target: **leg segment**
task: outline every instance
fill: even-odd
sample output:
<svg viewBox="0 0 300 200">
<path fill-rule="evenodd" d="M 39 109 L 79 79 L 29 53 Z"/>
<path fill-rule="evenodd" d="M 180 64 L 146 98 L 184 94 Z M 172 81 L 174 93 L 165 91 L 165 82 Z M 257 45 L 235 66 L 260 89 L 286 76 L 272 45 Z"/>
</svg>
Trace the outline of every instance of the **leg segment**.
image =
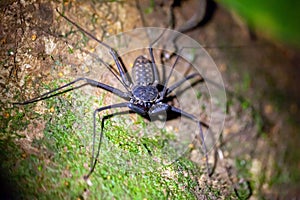
<svg viewBox="0 0 300 200">
<path fill-rule="evenodd" d="M 102 141 L 103 135 L 104 123 L 105 117 L 102 119 L 101 124 L 101 130 L 100 135 L 99 142 L 96 154 L 96 157 L 95 155 L 96 131 L 96 115 L 100 112 L 104 111 L 105 110 L 116 108 L 127 107 L 129 103 L 125 102 L 123 103 L 115 104 L 107 106 L 102 107 L 95 110 L 93 114 L 93 138 L 92 155 L 90 169 L 89 173 L 85 176 L 84 175 L 84 179 L 86 179 L 91 175 L 95 168 L 97 162 L 98 156 L 99 158 L 100 149 Z"/>
<path fill-rule="evenodd" d="M 176 59 L 172 66 L 171 70 L 168 77 L 167 78 L 164 84 L 164 88 L 162 92 L 161 93 L 160 98 L 157 100 L 160 101 L 166 96 L 167 88 L 168 83 L 170 78 L 177 63 L 179 59 L 179 54 L 177 54 Z"/>
<path fill-rule="evenodd" d="M 176 113 L 181 114 L 181 115 L 194 121 L 198 124 L 199 128 L 199 135 L 201 139 L 202 143 L 202 147 L 205 155 L 206 160 L 206 164 L 207 170 L 208 175 L 211 175 L 209 166 L 208 161 L 208 157 L 206 145 L 204 140 L 203 129 L 202 131 L 202 126 L 204 126 L 208 128 L 208 125 L 200 121 L 194 116 L 190 114 L 175 107 L 171 106 L 170 105 L 170 110 Z"/>
<path fill-rule="evenodd" d="M 166 96 L 172 92 L 174 90 L 184 83 L 184 82 L 193 78 L 197 76 L 201 76 L 197 73 L 196 73 L 189 75 L 181 80 L 177 82 L 168 88 L 167 87 Z M 204 81 L 203 77 L 200 81 Z"/>
<path fill-rule="evenodd" d="M 180 114 L 185 117 L 194 121 L 198 124 L 199 128 L 199 135 L 201 140 L 204 153 L 206 158 L 206 162 L 207 170 L 208 175 L 210 175 L 210 169 L 208 164 L 208 160 L 207 149 L 205 144 L 203 132 L 202 127 L 203 126 L 207 128 L 209 128 L 210 127 L 206 124 L 200 121 L 193 115 L 179 109 L 175 107 L 169 105 L 165 103 L 159 103 L 155 105 L 149 110 L 149 115 L 156 115 L 162 112 L 166 112 L 170 111 L 176 113 L 176 114 Z"/>
<path fill-rule="evenodd" d="M 122 98 L 127 100 L 129 99 L 129 95 L 127 93 L 123 92 L 120 90 L 102 83 L 96 81 L 91 79 L 85 78 L 79 78 L 71 82 L 60 87 L 45 93 L 39 96 L 29 100 L 22 102 L 17 102 L 12 104 L 23 105 L 24 105 L 47 99 L 61 94 L 65 93 L 83 86 L 87 84 L 92 85 L 90 86 L 98 87 L 105 90 L 117 95 Z M 76 87 L 74 87 L 60 91 L 61 90 L 76 83 L 77 82 L 82 81 L 83 79 L 86 83 L 80 86 Z"/>
<path fill-rule="evenodd" d="M 149 46 L 149 52 L 152 64 L 152 69 L 154 73 L 154 86 L 156 86 L 160 81 L 159 74 L 158 76 L 158 71 L 155 60 L 153 53 L 153 49 L 152 46 L 161 38 L 164 33 L 165 33 L 166 29 L 159 35 L 159 37 L 154 40 Z"/>
<path fill-rule="evenodd" d="M 128 89 L 132 83 L 130 80 L 128 73 L 125 73 L 125 68 L 121 61 L 120 60 L 118 53 L 113 49 L 110 47 L 109 51 L 113 58 L 115 63 L 116 63 L 117 67 L 123 82 L 126 86 Z"/>
<path fill-rule="evenodd" d="M 155 61 L 153 53 L 153 51 L 152 44 L 149 48 L 149 53 L 151 58 L 153 73 L 154 71 L 154 86 L 155 86 L 159 83 L 160 79 L 159 81 L 158 71 Z"/>
</svg>

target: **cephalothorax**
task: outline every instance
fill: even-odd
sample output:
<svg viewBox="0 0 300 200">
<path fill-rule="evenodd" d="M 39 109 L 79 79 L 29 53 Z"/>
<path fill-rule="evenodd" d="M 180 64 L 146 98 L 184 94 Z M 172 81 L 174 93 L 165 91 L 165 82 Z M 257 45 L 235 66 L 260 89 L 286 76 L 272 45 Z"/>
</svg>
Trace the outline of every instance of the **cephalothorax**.
<svg viewBox="0 0 300 200">
<path fill-rule="evenodd" d="M 188 113 L 167 103 L 166 100 L 170 93 L 184 83 L 184 82 L 199 75 L 196 73 L 188 76 L 167 88 L 167 85 L 179 57 L 177 56 L 176 60 L 173 65 L 170 73 L 163 85 L 160 81 L 157 67 L 155 61 L 152 47 L 153 43 L 148 47 L 150 58 L 149 60 L 144 56 L 138 56 L 135 60 L 132 70 L 131 77 L 126 73 L 126 69 L 122 63 L 117 52 L 107 44 L 99 40 L 67 17 L 57 10 L 60 15 L 83 32 L 103 46 L 108 49 L 118 69 L 119 75 L 115 73 L 107 63 L 102 62 L 122 84 L 126 90 L 126 92 L 122 91 L 119 89 L 91 79 L 83 77 L 50 91 L 30 100 L 23 102 L 16 103 L 14 104 L 24 105 L 46 99 L 71 90 L 76 88 L 66 88 L 80 81 L 84 81 L 89 85 L 103 89 L 116 95 L 127 101 L 102 107 L 95 110 L 93 114 L 93 151 L 92 160 L 89 173 L 84 178 L 88 178 L 95 168 L 99 154 L 101 142 L 103 137 L 103 125 L 101 128 L 100 139 L 100 143 L 95 156 L 96 115 L 101 112 L 109 109 L 126 107 L 138 114 L 151 120 L 153 116 L 157 116 L 163 113 L 174 113 L 178 115 L 181 115 L 194 121 L 199 125 L 199 135 L 201 140 L 204 153 L 206 157 L 206 161 L 208 172 L 207 153 L 202 130 L 202 125 L 209 127 L 204 123 L 199 121 L 195 116 Z"/>
</svg>

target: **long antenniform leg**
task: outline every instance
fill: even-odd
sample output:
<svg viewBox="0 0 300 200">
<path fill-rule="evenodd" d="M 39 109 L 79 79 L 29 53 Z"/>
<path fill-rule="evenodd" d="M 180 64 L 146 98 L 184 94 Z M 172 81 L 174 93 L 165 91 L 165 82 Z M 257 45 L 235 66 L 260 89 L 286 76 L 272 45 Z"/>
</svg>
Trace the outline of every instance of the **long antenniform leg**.
<svg viewBox="0 0 300 200">
<path fill-rule="evenodd" d="M 111 47 L 107 44 L 97 38 L 74 22 L 70 19 L 64 15 L 57 9 L 56 10 L 59 14 L 61 16 L 77 28 L 82 32 L 87 35 L 91 38 L 98 42 L 98 43 L 102 45 L 109 50 L 109 52 L 113 58 L 115 63 L 116 63 L 118 69 L 123 82 L 126 85 L 127 89 L 129 88 L 132 83 L 127 73 L 125 73 L 125 68 L 119 58 L 119 56 L 117 52 Z"/>
<path fill-rule="evenodd" d="M 128 94 L 120 90 L 102 83 L 96 81 L 91 79 L 85 78 L 82 77 L 75 80 L 60 87 L 45 93 L 39 96 L 29 100 L 22 102 L 16 102 L 12 104 L 20 105 L 24 105 L 36 102 L 43 100 L 62 94 L 73 90 L 88 84 L 92 86 L 100 88 L 110 92 L 117 95 L 122 98 L 128 100 L 129 98 Z M 60 91 L 61 90 L 76 83 L 77 82 L 84 80 L 86 83 L 80 86 L 76 87 L 74 87 Z"/>
<path fill-rule="evenodd" d="M 100 112 L 104 111 L 105 110 L 116 108 L 128 107 L 128 104 L 130 103 L 124 102 L 123 103 L 115 104 L 99 108 L 94 111 L 93 116 L 93 138 L 92 155 L 90 169 L 89 173 L 85 176 L 84 175 L 84 179 L 88 179 L 94 170 L 99 156 L 101 144 L 102 143 L 104 124 L 104 118 L 102 119 L 101 126 L 101 130 L 100 135 L 99 142 L 96 155 L 95 157 L 95 147 L 96 139 L 95 141 L 96 135 L 96 115 Z"/>
</svg>

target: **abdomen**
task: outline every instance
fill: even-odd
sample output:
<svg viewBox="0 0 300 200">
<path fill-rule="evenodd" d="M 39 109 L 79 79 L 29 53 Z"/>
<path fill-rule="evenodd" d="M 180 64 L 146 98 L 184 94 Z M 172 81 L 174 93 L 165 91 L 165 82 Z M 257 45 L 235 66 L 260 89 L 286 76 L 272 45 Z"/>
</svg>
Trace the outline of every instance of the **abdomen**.
<svg viewBox="0 0 300 200">
<path fill-rule="evenodd" d="M 153 81 L 154 81 L 154 77 L 152 68 L 152 64 L 150 60 L 149 60 L 143 56 L 138 56 L 140 57 L 137 57 L 134 63 L 132 70 L 132 80 L 135 86 L 145 86 L 152 85 Z"/>
</svg>

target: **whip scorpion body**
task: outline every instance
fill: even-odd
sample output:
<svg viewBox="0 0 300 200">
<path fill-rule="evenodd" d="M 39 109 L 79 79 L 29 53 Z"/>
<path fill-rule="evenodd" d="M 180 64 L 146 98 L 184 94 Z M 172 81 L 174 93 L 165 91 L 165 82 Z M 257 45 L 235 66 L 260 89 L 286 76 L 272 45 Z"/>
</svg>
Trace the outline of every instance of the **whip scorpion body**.
<svg viewBox="0 0 300 200">
<path fill-rule="evenodd" d="M 126 72 L 126 68 L 120 58 L 117 51 L 82 28 L 80 26 L 57 10 L 57 11 L 62 17 L 84 33 L 104 47 L 108 49 L 113 59 L 118 71 L 118 74 L 112 70 L 109 64 L 104 63 L 125 88 L 125 92 L 119 89 L 103 83 L 87 78 L 79 78 L 60 87 L 45 93 L 35 98 L 22 102 L 15 103 L 15 104 L 22 105 L 28 104 L 43 100 L 70 91 L 67 87 L 71 86 L 80 81 L 84 81 L 87 84 L 107 91 L 120 97 L 125 100 L 125 102 L 104 106 L 95 110 L 93 114 L 93 149 L 90 169 L 85 178 L 88 178 L 92 173 L 96 165 L 100 150 L 100 147 L 103 136 L 103 130 L 104 126 L 102 123 L 99 144 L 97 151 L 95 147 L 96 127 L 96 117 L 99 113 L 109 109 L 122 108 L 129 108 L 131 111 L 149 119 L 153 119 L 163 113 L 171 113 L 185 117 L 193 121 L 198 124 L 200 140 L 201 140 L 204 154 L 206 158 L 206 163 L 208 172 L 209 174 L 207 150 L 204 140 L 202 126 L 207 128 L 209 126 L 199 120 L 195 116 L 176 107 L 168 104 L 168 97 L 171 92 L 188 80 L 200 75 L 196 73 L 190 75 L 168 87 L 167 86 L 172 73 L 177 63 L 179 57 L 178 55 L 165 82 L 161 83 L 153 52 L 152 46 L 155 41 L 149 46 L 148 50 L 150 58 L 149 59 L 141 55 L 136 58 L 133 65 L 131 76 Z"/>
</svg>

